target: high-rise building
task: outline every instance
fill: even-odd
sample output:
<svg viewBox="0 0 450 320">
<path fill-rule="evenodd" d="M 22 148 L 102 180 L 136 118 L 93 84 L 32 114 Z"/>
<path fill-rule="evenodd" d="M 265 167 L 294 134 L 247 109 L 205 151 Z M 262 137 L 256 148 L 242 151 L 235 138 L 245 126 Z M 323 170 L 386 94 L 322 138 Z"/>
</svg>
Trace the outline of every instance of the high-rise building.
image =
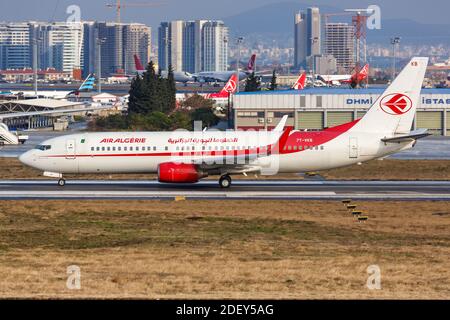
<svg viewBox="0 0 450 320">
<path fill-rule="evenodd" d="M 184 71 L 183 64 L 183 45 L 185 28 L 186 22 L 179 20 L 176 21 L 166 22 L 161 23 L 159 30 L 159 42 L 158 40 L 159 48 L 159 67 L 163 70 L 168 70 L 170 65 L 174 71 Z"/>
<path fill-rule="evenodd" d="M 83 36 L 84 29 L 82 23 L 74 23 L 56 22 L 51 24 L 39 23 L 30 23 L 30 26 L 33 31 L 33 37 L 38 40 L 39 69 L 53 68 L 59 71 L 71 72 L 75 69 L 80 69 L 82 65 L 82 58 Z"/>
<path fill-rule="evenodd" d="M 326 36 L 325 43 L 325 51 L 327 55 L 333 55 L 336 59 L 336 64 L 339 71 L 345 72 L 349 72 L 353 68 L 355 64 L 354 55 L 354 26 L 346 23 L 327 23 L 325 27 L 325 32 Z"/>
<path fill-rule="evenodd" d="M 82 55 L 81 60 L 82 58 L 81 66 L 83 73 L 83 78 L 86 78 L 88 75 L 96 72 L 96 27 L 96 22 L 88 21 L 90 22 L 83 22 L 83 38 Z"/>
<path fill-rule="evenodd" d="M 159 27 L 158 40 L 159 50 L 158 48 L 159 65 L 162 70 L 167 70 L 170 64 L 174 71 L 184 71 L 193 73 L 203 71 L 223 71 L 227 70 L 228 58 L 228 29 L 222 21 L 197 20 L 195 21 L 182 21 L 162 22 Z"/>
<path fill-rule="evenodd" d="M 192 73 L 194 73 L 202 71 L 202 32 L 204 24 L 208 22 L 207 20 L 198 20 L 194 21 L 189 21 L 185 23 L 183 38 L 183 70 Z"/>
<path fill-rule="evenodd" d="M 31 37 L 29 23 L 0 23 L 0 69 L 22 69 L 31 67 Z"/>
<path fill-rule="evenodd" d="M 321 20 L 319 8 L 315 7 L 311 7 L 305 12 L 300 12 L 295 15 L 294 35 L 295 34 L 294 40 L 295 44 L 294 53 L 294 61 L 295 67 L 300 67 L 307 68 L 307 58 L 316 56 L 321 54 Z M 312 58 L 308 60 L 313 60 Z"/>
<path fill-rule="evenodd" d="M 307 54 L 306 41 L 307 34 L 306 29 L 306 16 L 302 13 L 295 14 L 294 38 L 294 67 L 305 67 L 306 63 Z"/>
<path fill-rule="evenodd" d="M 132 23 L 124 25 L 123 34 L 123 54 L 125 73 L 128 74 L 134 74 L 136 71 L 135 63 L 134 59 L 134 55 L 137 55 L 145 66 L 149 61 L 151 45 L 151 29 L 147 26 L 142 24 Z"/>
<path fill-rule="evenodd" d="M 33 67 L 33 47 L 36 40 L 38 60 L 38 68 L 43 70 L 53 68 L 59 71 L 70 72 L 79 69 L 83 70 L 84 75 L 97 72 L 98 56 L 98 43 L 101 41 L 102 75 L 108 75 L 121 72 L 130 74 L 135 72 L 134 54 L 138 55 L 143 63 L 149 60 L 151 44 L 151 29 L 145 25 L 136 23 L 126 24 L 120 24 L 104 22 L 85 22 L 75 23 L 57 22 L 53 23 L 35 22 L 23 22 L 19 23 L 0 23 L 0 69 L 21 69 Z"/>
<path fill-rule="evenodd" d="M 222 21 L 211 21 L 204 24 L 202 35 L 202 71 L 226 71 L 228 66 L 228 29 Z"/>
<path fill-rule="evenodd" d="M 124 70 L 123 63 L 123 25 L 112 22 L 96 22 L 96 35 L 95 39 L 96 43 L 96 52 L 97 50 L 95 68 L 98 69 L 98 44 L 101 44 L 101 72 L 102 76 L 108 75 L 121 72 Z"/>
</svg>

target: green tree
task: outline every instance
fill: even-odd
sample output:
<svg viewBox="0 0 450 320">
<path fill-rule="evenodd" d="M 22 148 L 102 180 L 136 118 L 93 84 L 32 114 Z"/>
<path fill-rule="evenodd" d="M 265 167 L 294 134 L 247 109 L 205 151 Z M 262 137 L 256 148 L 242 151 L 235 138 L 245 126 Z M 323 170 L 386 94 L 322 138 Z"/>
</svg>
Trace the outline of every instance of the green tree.
<svg viewBox="0 0 450 320">
<path fill-rule="evenodd" d="M 146 111 L 146 106 L 144 105 L 145 95 L 144 83 L 142 78 L 138 75 L 132 80 L 129 92 L 129 96 L 128 111 L 130 114 L 137 113 L 145 113 Z"/>
<path fill-rule="evenodd" d="M 260 91 L 260 81 L 257 76 L 256 78 L 254 71 L 247 77 L 245 85 L 245 92 L 249 92 Z"/>
<path fill-rule="evenodd" d="M 188 97 L 183 101 L 181 103 L 181 107 L 187 109 L 193 109 L 193 110 L 201 108 L 212 108 L 214 104 L 214 101 L 210 99 L 206 99 L 202 96 L 196 93 Z"/>
<path fill-rule="evenodd" d="M 169 117 L 170 123 L 170 130 L 171 130 L 181 129 L 192 130 L 192 122 L 190 114 L 187 112 L 181 111 L 177 111 L 172 113 Z"/>
<path fill-rule="evenodd" d="M 217 124 L 220 120 L 220 118 L 216 116 L 211 108 L 205 107 L 207 108 L 199 108 L 194 110 L 191 115 L 192 121 L 192 122 L 197 121 L 202 121 L 202 126 L 205 127 L 211 127 Z"/>
<path fill-rule="evenodd" d="M 168 76 L 166 82 L 166 101 L 167 103 L 166 112 L 172 112 L 176 107 L 176 92 L 177 92 L 175 79 L 172 65 L 169 65 Z"/>
<path fill-rule="evenodd" d="M 129 93 L 130 94 L 129 101 L 129 108 L 128 110 L 130 114 L 147 114 L 152 112 L 157 109 L 158 93 L 158 77 L 155 71 L 153 62 L 151 61 L 147 66 L 146 70 L 142 76 L 142 77 L 138 75 L 133 79 Z"/>
<path fill-rule="evenodd" d="M 276 90 L 278 86 L 277 83 L 277 77 L 275 69 L 274 68 L 270 84 L 269 90 L 274 91 Z"/>
</svg>

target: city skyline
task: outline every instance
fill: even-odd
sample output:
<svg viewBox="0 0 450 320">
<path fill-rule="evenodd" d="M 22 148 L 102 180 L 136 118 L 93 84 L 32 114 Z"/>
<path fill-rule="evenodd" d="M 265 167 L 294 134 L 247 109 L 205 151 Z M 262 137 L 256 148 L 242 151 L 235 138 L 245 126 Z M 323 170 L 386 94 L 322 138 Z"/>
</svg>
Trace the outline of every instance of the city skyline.
<svg viewBox="0 0 450 320">
<path fill-rule="evenodd" d="M 148 8 L 142 8 L 124 7 L 122 16 L 123 22 L 134 22 L 143 23 L 156 28 L 161 21 L 182 20 L 193 20 L 206 18 L 211 19 L 225 19 L 249 10 L 260 8 L 266 5 L 277 3 L 296 3 L 307 6 L 331 6 L 342 10 L 349 7 L 366 7 L 372 4 L 380 5 L 384 19 L 410 19 L 419 23 L 432 24 L 447 24 L 447 13 L 450 8 L 450 3 L 443 0 L 436 0 L 425 2 L 414 1 L 412 6 L 411 1 L 403 0 L 393 2 L 388 0 L 368 1 L 344 0 L 337 3 L 323 0 L 309 1 L 311 0 L 293 1 L 259 0 L 248 0 L 244 2 L 235 0 L 230 0 L 218 10 L 218 4 L 224 4 L 223 1 L 194 0 L 189 2 L 174 0 L 161 1 L 162 5 Z M 81 9 L 81 19 L 86 20 L 111 21 L 115 20 L 115 10 L 107 8 L 106 4 L 115 2 L 115 0 L 96 1 L 80 0 L 46 0 L 42 1 L 16 0 L 12 2 L 3 1 L 0 5 L 0 21 L 26 21 L 31 20 L 54 21 L 64 21 L 67 17 L 66 8 L 71 5 L 78 5 Z M 432 14 L 423 14 L 429 11 L 431 7 L 439 7 L 441 10 L 434 10 Z M 407 6 L 409 10 L 403 10 Z"/>
</svg>

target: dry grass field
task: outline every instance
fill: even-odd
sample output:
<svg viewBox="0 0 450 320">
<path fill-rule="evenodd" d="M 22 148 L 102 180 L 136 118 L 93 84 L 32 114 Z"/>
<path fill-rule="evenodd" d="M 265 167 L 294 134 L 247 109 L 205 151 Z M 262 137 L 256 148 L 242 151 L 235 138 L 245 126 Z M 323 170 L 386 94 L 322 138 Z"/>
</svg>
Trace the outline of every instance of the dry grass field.
<svg viewBox="0 0 450 320">
<path fill-rule="evenodd" d="M 358 180 L 450 180 L 450 160 L 375 160 L 363 164 L 343 168 L 324 171 L 318 173 L 327 179 Z M 43 177 L 41 172 L 25 166 L 19 162 L 17 158 L 0 158 L 0 179 L 48 179 Z M 68 179 L 134 179 L 138 180 L 155 179 L 155 175 L 148 175 L 138 174 L 128 175 L 114 174 L 112 175 L 85 175 L 67 176 Z M 304 178 L 296 174 L 281 174 L 273 176 L 261 176 L 260 179 L 290 179 L 297 180 Z M 233 179 L 254 179 L 254 175 L 249 175 L 247 178 L 243 176 L 234 176 Z M 217 179 L 217 177 L 211 177 L 211 179 Z"/>
<path fill-rule="evenodd" d="M 364 223 L 357 223 L 341 202 L 297 201 L 180 201 L 0 201 L 0 298 L 22 297 L 29 298 L 207 298 L 328 298 L 359 299 L 363 298 L 450 299 L 450 207 L 448 202 L 361 202 L 357 206 L 368 214 L 369 220 Z M 81 269 L 81 290 L 66 289 L 66 267 L 77 264 Z M 381 290 L 369 290 L 366 286 L 368 266 L 374 264 L 381 268 Z"/>
</svg>

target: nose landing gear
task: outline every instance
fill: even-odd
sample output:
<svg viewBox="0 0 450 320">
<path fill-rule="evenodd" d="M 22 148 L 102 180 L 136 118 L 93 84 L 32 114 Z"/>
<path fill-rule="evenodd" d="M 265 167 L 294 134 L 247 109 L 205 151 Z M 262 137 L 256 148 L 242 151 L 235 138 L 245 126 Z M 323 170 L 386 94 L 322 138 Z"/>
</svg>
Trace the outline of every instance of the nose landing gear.
<svg viewBox="0 0 450 320">
<path fill-rule="evenodd" d="M 58 180 L 58 186 L 63 187 L 65 186 L 66 182 L 66 180 L 62 178 Z"/>
<path fill-rule="evenodd" d="M 224 175 L 219 179 L 219 183 L 220 187 L 225 189 L 230 187 L 232 182 L 232 180 L 230 176 L 228 175 Z"/>
</svg>

